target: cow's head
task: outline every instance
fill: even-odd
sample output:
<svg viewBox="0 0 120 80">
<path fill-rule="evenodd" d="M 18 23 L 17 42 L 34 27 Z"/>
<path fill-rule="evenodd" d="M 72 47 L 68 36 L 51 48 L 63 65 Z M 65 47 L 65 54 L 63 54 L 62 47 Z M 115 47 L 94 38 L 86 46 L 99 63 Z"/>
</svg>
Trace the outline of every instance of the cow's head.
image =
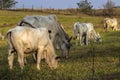
<svg viewBox="0 0 120 80">
<path fill-rule="evenodd" d="M 102 41 L 101 37 L 99 33 L 97 33 L 96 36 L 96 42 L 102 42 Z"/>
<path fill-rule="evenodd" d="M 63 44 L 61 45 L 62 55 L 63 57 L 68 58 L 68 55 L 70 51 L 70 49 L 72 45 L 70 42 L 72 38 L 71 36 L 68 40 L 64 40 Z"/>
<path fill-rule="evenodd" d="M 60 57 L 47 57 L 46 61 L 48 65 L 51 69 L 56 69 L 58 64 L 58 62 L 60 59 Z"/>
</svg>

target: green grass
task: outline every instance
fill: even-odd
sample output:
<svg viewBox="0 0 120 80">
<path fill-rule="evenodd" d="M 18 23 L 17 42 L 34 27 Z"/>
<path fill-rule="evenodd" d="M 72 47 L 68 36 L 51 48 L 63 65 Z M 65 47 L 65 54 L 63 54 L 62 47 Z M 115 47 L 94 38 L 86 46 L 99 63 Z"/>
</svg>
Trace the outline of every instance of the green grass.
<svg viewBox="0 0 120 80">
<path fill-rule="evenodd" d="M 90 22 L 94 24 L 95 26 L 96 31 L 98 31 L 101 35 L 103 42 L 101 43 L 96 43 L 92 42 L 87 46 L 76 46 L 74 40 L 71 41 L 73 45 L 70 52 L 69 57 L 68 59 L 61 59 L 61 61 L 60 61 L 57 69 L 52 71 L 44 61 L 42 61 L 41 65 L 41 69 L 42 70 L 38 71 L 35 64 L 34 63 L 31 55 L 27 58 L 28 63 L 21 72 L 19 65 L 17 61 L 17 54 L 15 58 L 13 70 L 10 71 L 8 65 L 7 57 L 8 55 L 8 50 L 6 40 L 0 40 L 0 80 L 92 80 L 93 58 L 93 52 L 94 54 L 94 62 L 95 60 L 94 67 L 95 72 L 94 75 L 94 79 L 97 80 L 120 80 L 120 76 L 119 78 L 120 72 L 120 60 L 119 62 L 120 54 L 120 32 L 111 31 L 107 32 L 107 33 L 103 31 L 102 25 L 101 20 L 102 22 L 103 17 L 83 16 L 80 17 L 76 15 L 59 15 L 61 14 L 57 15 L 57 16 L 59 20 L 63 25 L 65 29 L 69 35 L 73 36 L 73 30 L 72 32 L 73 24 L 78 21 L 83 22 Z M 16 26 L 17 24 L 24 16 L 29 15 L 37 14 L 40 15 L 49 15 L 47 14 L 36 12 L 20 12 L 4 11 L 0 11 L 0 25 L 11 24 L 13 24 L 14 25 L 7 26 L 7 25 L 2 27 L 0 26 L 0 31 L 5 35 L 8 29 L 9 30 L 11 28 Z M 60 55 L 60 51 L 56 51 L 57 54 Z"/>
</svg>

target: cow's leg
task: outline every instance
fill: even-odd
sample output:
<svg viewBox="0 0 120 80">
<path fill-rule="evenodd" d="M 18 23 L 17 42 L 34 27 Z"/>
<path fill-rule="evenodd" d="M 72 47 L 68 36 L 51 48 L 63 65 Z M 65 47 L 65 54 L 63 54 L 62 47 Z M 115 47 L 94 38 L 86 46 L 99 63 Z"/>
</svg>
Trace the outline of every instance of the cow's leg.
<svg viewBox="0 0 120 80">
<path fill-rule="evenodd" d="M 24 57 L 24 63 L 26 66 L 27 63 L 27 59 L 26 61 L 27 57 Z"/>
<path fill-rule="evenodd" d="M 11 53 L 11 50 L 9 50 L 8 61 L 8 63 L 11 70 L 13 66 L 14 57 L 14 53 Z"/>
<path fill-rule="evenodd" d="M 76 37 L 76 45 L 78 45 L 78 41 Z"/>
<path fill-rule="evenodd" d="M 76 45 L 78 45 L 79 37 L 79 35 L 76 39 Z"/>
<path fill-rule="evenodd" d="M 106 29 L 106 33 L 110 27 L 111 26 L 107 25 Z"/>
<path fill-rule="evenodd" d="M 33 59 L 36 64 L 37 62 L 37 52 L 33 53 Z"/>
<path fill-rule="evenodd" d="M 37 59 L 37 69 L 40 70 L 40 64 L 42 56 L 43 50 L 44 50 L 44 46 L 42 46 L 38 48 Z"/>
<path fill-rule="evenodd" d="M 114 26 L 111 27 L 113 31 L 115 30 Z"/>
<path fill-rule="evenodd" d="M 104 24 L 104 29 L 106 33 L 107 31 L 107 29 L 108 25 L 106 24 Z"/>
<path fill-rule="evenodd" d="M 76 38 L 75 36 L 76 41 L 76 45 L 78 45 L 79 38 L 79 34 L 77 34 Z"/>
<path fill-rule="evenodd" d="M 84 35 L 83 40 L 84 45 L 86 45 L 86 35 Z"/>
<path fill-rule="evenodd" d="M 85 37 L 86 43 L 87 46 L 89 42 L 89 35 L 90 35 L 88 31 Z"/>
<path fill-rule="evenodd" d="M 83 45 L 83 39 L 82 35 L 79 35 L 80 46 L 81 45 Z"/>
<path fill-rule="evenodd" d="M 117 26 L 114 26 L 113 29 L 113 31 L 117 31 Z"/>
<path fill-rule="evenodd" d="M 104 28 L 104 29 L 106 33 L 109 26 L 107 23 Z"/>
<path fill-rule="evenodd" d="M 24 54 L 22 52 L 18 52 L 18 61 L 21 69 L 23 69 L 24 65 Z"/>
<path fill-rule="evenodd" d="M 83 40 L 82 41 L 85 46 L 86 44 L 86 36 L 83 36 Z"/>
<path fill-rule="evenodd" d="M 85 41 L 86 43 L 84 44 L 88 45 L 88 36 L 85 37 Z"/>
<path fill-rule="evenodd" d="M 80 44 L 82 47 L 84 39 L 83 37 L 80 37 Z"/>
</svg>

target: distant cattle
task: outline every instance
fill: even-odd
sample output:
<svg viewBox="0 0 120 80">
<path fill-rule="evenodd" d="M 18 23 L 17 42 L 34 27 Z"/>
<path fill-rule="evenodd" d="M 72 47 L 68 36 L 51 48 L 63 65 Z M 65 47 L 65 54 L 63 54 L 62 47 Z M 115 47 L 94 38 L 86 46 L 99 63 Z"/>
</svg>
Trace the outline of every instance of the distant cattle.
<svg viewBox="0 0 120 80">
<path fill-rule="evenodd" d="M 108 31 L 109 28 L 112 28 L 113 32 L 114 30 L 117 31 L 119 30 L 118 22 L 116 18 L 106 18 L 102 21 L 104 22 L 104 27 L 105 31 Z"/>
<path fill-rule="evenodd" d="M 70 38 L 67 33 L 65 31 L 63 27 L 59 22 L 56 16 L 57 15 L 50 15 L 46 16 L 38 15 L 34 15 L 32 16 L 28 16 L 24 17 L 18 25 L 20 26 L 24 26 L 24 25 L 29 27 L 36 28 L 45 27 L 52 32 L 50 35 L 51 40 L 53 44 L 56 49 L 60 49 L 62 54 L 62 56 L 67 58 L 68 56 L 71 45 L 70 40 L 71 40 L 71 36 Z"/>
<path fill-rule="evenodd" d="M 9 49 L 8 62 L 11 70 L 13 66 L 14 56 L 14 54 L 17 53 L 18 57 L 18 61 L 21 68 L 22 70 L 24 66 L 24 61 L 26 56 L 30 54 L 34 54 L 38 56 L 36 56 L 37 62 L 37 67 L 38 71 L 40 69 L 39 64 L 40 63 L 43 56 L 44 56 L 46 62 L 52 70 L 53 69 L 57 67 L 58 60 L 57 62 L 57 55 L 55 53 L 53 45 L 50 39 L 49 38 L 49 34 L 47 29 L 45 28 L 40 28 L 34 29 L 36 28 L 24 27 L 26 26 L 22 27 L 18 26 L 14 28 L 9 30 L 6 35 L 7 42 L 8 42 Z"/>
<path fill-rule="evenodd" d="M 95 31 L 92 23 L 84 23 L 76 22 L 74 25 L 73 32 L 74 30 L 74 39 L 76 39 L 76 45 L 78 45 L 78 39 L 80 41 L 80 45 L 88 45 L 90 39 L 93 39 L 97 42 L 101 42 L 102 41 L 100 36 L 98 32 L 97 34 L 96 31 Z"/>
</svg>

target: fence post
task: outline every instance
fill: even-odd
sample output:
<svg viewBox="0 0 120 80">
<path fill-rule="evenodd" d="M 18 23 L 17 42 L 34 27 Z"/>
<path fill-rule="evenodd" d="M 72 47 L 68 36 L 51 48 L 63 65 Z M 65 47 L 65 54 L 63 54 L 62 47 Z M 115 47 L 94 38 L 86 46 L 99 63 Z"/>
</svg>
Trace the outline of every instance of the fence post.
<svg viewBox="0 0 120 80">
<path fill-rule="evenodd" d="M 118 62 L 120 65 L 120 54 L 119 56 L 118 59 L 119 57 L 119 62 Z"/>
<path fill-rule="evenodd" d="M 92 59 L 92 80 L 94 80 L 95 72 L 95 68 L 94 70 L 95 66 L 94 67 L 95 64 L 95 58 L 94 60 L 95 56 L 95 52 L 94 54 L 95 51 L 93 43 L 91 41 L 91 45 L 92 51 L 91 49 Z"/>
</svg>

